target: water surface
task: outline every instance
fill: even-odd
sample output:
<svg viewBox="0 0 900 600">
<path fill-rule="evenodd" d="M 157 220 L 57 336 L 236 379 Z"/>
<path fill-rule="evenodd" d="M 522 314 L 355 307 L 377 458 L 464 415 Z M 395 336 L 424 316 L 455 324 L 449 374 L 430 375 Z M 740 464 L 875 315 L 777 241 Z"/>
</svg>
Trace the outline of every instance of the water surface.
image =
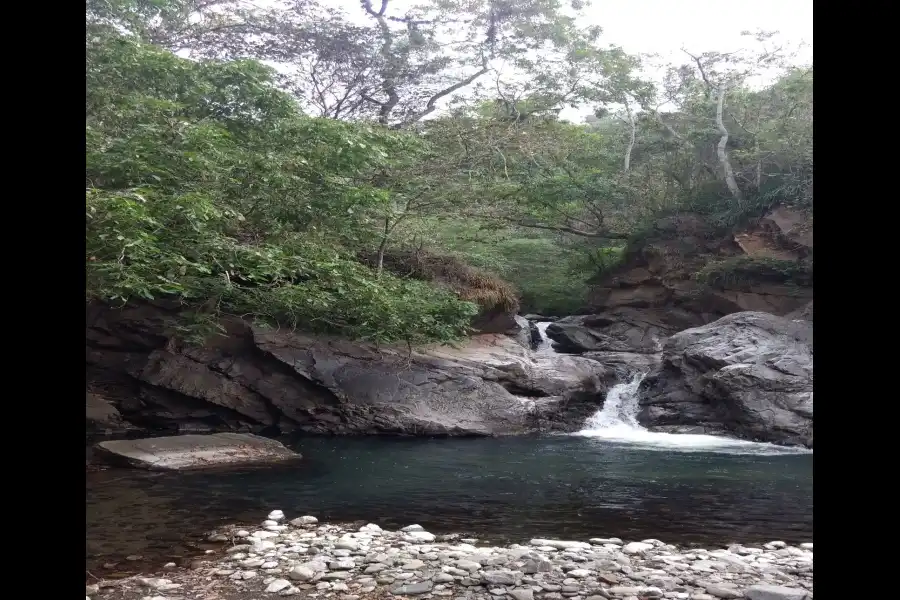
<svg viewBox="0 0 900 600">
<path fill-rule="evenodd" d="M 434 532 L 467 532 L 492 541 L 522 541 L 534 537 L 587 538 L 613 535 L 630 540 L 652 537 L 679 544 L 724 545 L 733 542 L 761 542 L 779 539 L 790 542 L 812 541 L 812 455 L 761 451 L 746 455 L 740 448 L 689 449 L 642 446 L 599 438 L 560 436 L 539 438 L 460 439 L 304 438 L 287 442 L 307 458 L 299 463 L 243 470 L 165 474 L 114 470 L 87 474 L 87 568 L 99 570 L 103 563 L 120 561 L 126 555 L 141 555 L 158 566 L 164 562 L 199 552 L 190 542 L 217 525 L 232 522 L 260 522 L 269 510 L 279 507 L 290 517 L 307 514 L 334 521 L 366 520 L 390 528 L 419 523 Z"/>
</svg>

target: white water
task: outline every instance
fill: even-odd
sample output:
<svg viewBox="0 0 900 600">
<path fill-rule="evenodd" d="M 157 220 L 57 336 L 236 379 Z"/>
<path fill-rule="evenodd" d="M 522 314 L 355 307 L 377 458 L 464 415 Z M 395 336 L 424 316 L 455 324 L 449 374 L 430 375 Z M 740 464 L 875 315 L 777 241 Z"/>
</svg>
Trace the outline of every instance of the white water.
<svg viewBox="0 0 900 600">
<path fill-rule="evenodd" d="M 548 321 L 544 322 L 536 322 L 535 324 L 541 336 L 541 343 L 535 350 L 535 352 L 540 354 L 553 353 L 555 352 L 552 347 L 552 342 L 548 337 L 546 331 L 549 326 L 553 322 Z"/>
<path fill-rule="evenodd" d="M 646 377 L 644 373 L 636 375 L 629 383 L 615 385 L 608 393 L 603 408 L 590 417 L 582 430 L 573 434 L 581 437 L 601 439 L 612 442 L 640 445 L 652 449 L 689 452 L 720 452 L 734 454 L 802 454 L 811 452 L 805 449 L 778 446 L 773 444 L 753 442 L 718 436 L 694 434 L 678 434 L 649 431 L 638 423 L 637 416 L 639 409 L 637 392 L 641 382 Z"/>
<path fill-rule="evenodd" d="M 812 451 L 801 448 L 793 448 L 710 435 L 690 434 L 678 434 L 649 431 L 638 423 L 638 389 L 646 374 L 642 373 L 633 377 L 630 382 L 616 385 L 608 393 L 603 407 L 587 420 L 582 430 L 572 435 L 605 440 L 611 442 L 644 446 L 649 449 L 689 452 L 715 452 L 719 453 L 768 455 L 775 454 L 804 454 Z M 542 341 L 535 352 L 540 354 L 553 353 L 552 342 L 546 335 L 546 329 L 552 322 L 537 322 Z"/>
</svg>

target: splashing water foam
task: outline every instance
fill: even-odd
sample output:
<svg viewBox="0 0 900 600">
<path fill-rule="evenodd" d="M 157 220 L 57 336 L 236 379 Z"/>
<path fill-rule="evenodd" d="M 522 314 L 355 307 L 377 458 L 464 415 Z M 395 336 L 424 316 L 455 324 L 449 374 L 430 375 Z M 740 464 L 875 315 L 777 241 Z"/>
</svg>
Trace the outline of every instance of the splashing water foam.
<svg viewBox="0 0 900 600">
<path fill-rule="evenodd" d="M 635 375 L 630 382 L 616 385 L 608 392 L 603 408 L 590 417 L 582 430 L 573 434 L 581 437 L 601 439 L 612 442 L 642 445 L 650 449 L 669 450 L 687 452 L 721 452 L 733 454 L 804 454 L 811 451 L 801 448 L 784 447 L 766 443 L 760 443 L 717 436 L 692 434 L 677 434 L 649 431 L 638 423 L 637 416 L 639 410 L 638 399 L 638 389 L 646 374 Z"/>
<path fill-rule="evenodd" d="M 692 434 L 678 434 L 649 431 L 638 423 L 637 416 L 640 409 L 639 404 L 638 389 L 647 373 L 638 373 L 629 382 L 616 385 L 609 390 L 602 409 L 598 411 L 587 420 L 582 430 L 571 435 L 581 437 L 598 439 L 614 443 L 637 445 L 653 450 L 689 452 L 709 452 L 733 454 L 774 455 L 791 454 L 808 454 L 813 452 L 804 448 L 779 446 L 774 444 L 754 442 L 719 436 Z M 541 338 L 541 344 L 536 350 L 537 354 L 556 353 L 546 332 L 551 322 L 536 322 Z"/>
</svg>

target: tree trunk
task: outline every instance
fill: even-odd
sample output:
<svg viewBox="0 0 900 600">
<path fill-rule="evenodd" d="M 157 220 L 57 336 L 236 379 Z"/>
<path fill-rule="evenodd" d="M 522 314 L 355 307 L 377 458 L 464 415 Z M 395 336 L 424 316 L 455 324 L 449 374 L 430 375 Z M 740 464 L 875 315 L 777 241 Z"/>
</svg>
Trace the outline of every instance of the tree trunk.
<svg viewBox="0 0 900 600">
<path fill-rule="evenodd" d="M 624 161 L 624 172 L 628 172 L 630 168 L 630 162 L 633 149 L 635 144 L 636 134 L 636 123 L 631 109 L 628 103 L 628 99 L 626 96 L 625 103 L 630 129 L 630 137 L 625 154 Z"/>
<path fill-rule="evenodd" d="M 391 231 L 390 223 L 390 219 L 386 217 L 384 223 L 383 235 L 377 251 L 376 278 L 380 278 L 383 271 L 384 256 Z"/>
<path fill-rule="evenodd" d="M 761 107 L 757 113 L 757 118 L 755 140 L 755 150 L 757 158 L 756 169 L 756 191 L 759 192 L 761 188 L 762 174 L 762 162 L 760 146 L 761 112 Z"/>
<path fill-rule="evenodd" d="M 363 0 L 362 4 L 365 11 L 375 19 L 378 25 L 382 40 L 382 44 L 379 51 L 383 64 L 380 74 L 382 91 L 387 95 L 388 99 L 384 102 L 378 102 L 379 106 L 378 122 L 382 125 L 388 126 L 391 114 L 399 101 L 399 97 L 396 87 L 397 68 L 396 59 L 392 56 L 393 38 L 385 16 L 388 0 L 382 0 L 380 10 L 374 10 L 370 0 Z"/>
<path fill-rule="evenodd" d="M 743 203 L 743 197 L 740 189 L 735 179 L 731 163 L 727 151 L 727 144 L 729 137 L 729 133 L 724 124 L 723 117 L 723 111 L 726 92 L 726 88 L 724 84 L 718 88 L 718 96 L 716 108 L 716 122 L 721 136 L 717 146 L 717 155 L 724 173 L 725 182 L 732 195 L 739 205 Z"/>
</svg>

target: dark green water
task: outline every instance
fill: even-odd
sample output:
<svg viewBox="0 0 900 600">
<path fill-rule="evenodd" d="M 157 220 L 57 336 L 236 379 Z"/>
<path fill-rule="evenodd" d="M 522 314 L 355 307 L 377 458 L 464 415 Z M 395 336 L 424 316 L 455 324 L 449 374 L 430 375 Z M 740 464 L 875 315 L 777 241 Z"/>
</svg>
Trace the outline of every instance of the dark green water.
<svg viewBox="0 0 900 600">
<path fill-rule="evenodd" d="M 812 455 L 731 454 L 652 449 L 574 437 L 471 439 L 306 438 L 288 443 L 307 457 L 299 464 L 233 471 L 155 474 L 137 471 L 115 470 L 87 474 L 87 561 L 89 570 L 137 553 L 157 566 L 168 560 L 198 552 L 188 543 L 218 525 L 231 522 L 261 522 L 269 510 L 279 508 L 291 518 L 307 513 L 331 521 L 366 520 L 388 528 L 418 523 L 435 532 L 467 532 L 494 541 L 520 541 L 535 537 L 574 539 L 615 536 L 631 541 L 654 537 L 671 543 L 719 546 L 732 542 L 811 541 L 813 532 Z"/>
</svg>

